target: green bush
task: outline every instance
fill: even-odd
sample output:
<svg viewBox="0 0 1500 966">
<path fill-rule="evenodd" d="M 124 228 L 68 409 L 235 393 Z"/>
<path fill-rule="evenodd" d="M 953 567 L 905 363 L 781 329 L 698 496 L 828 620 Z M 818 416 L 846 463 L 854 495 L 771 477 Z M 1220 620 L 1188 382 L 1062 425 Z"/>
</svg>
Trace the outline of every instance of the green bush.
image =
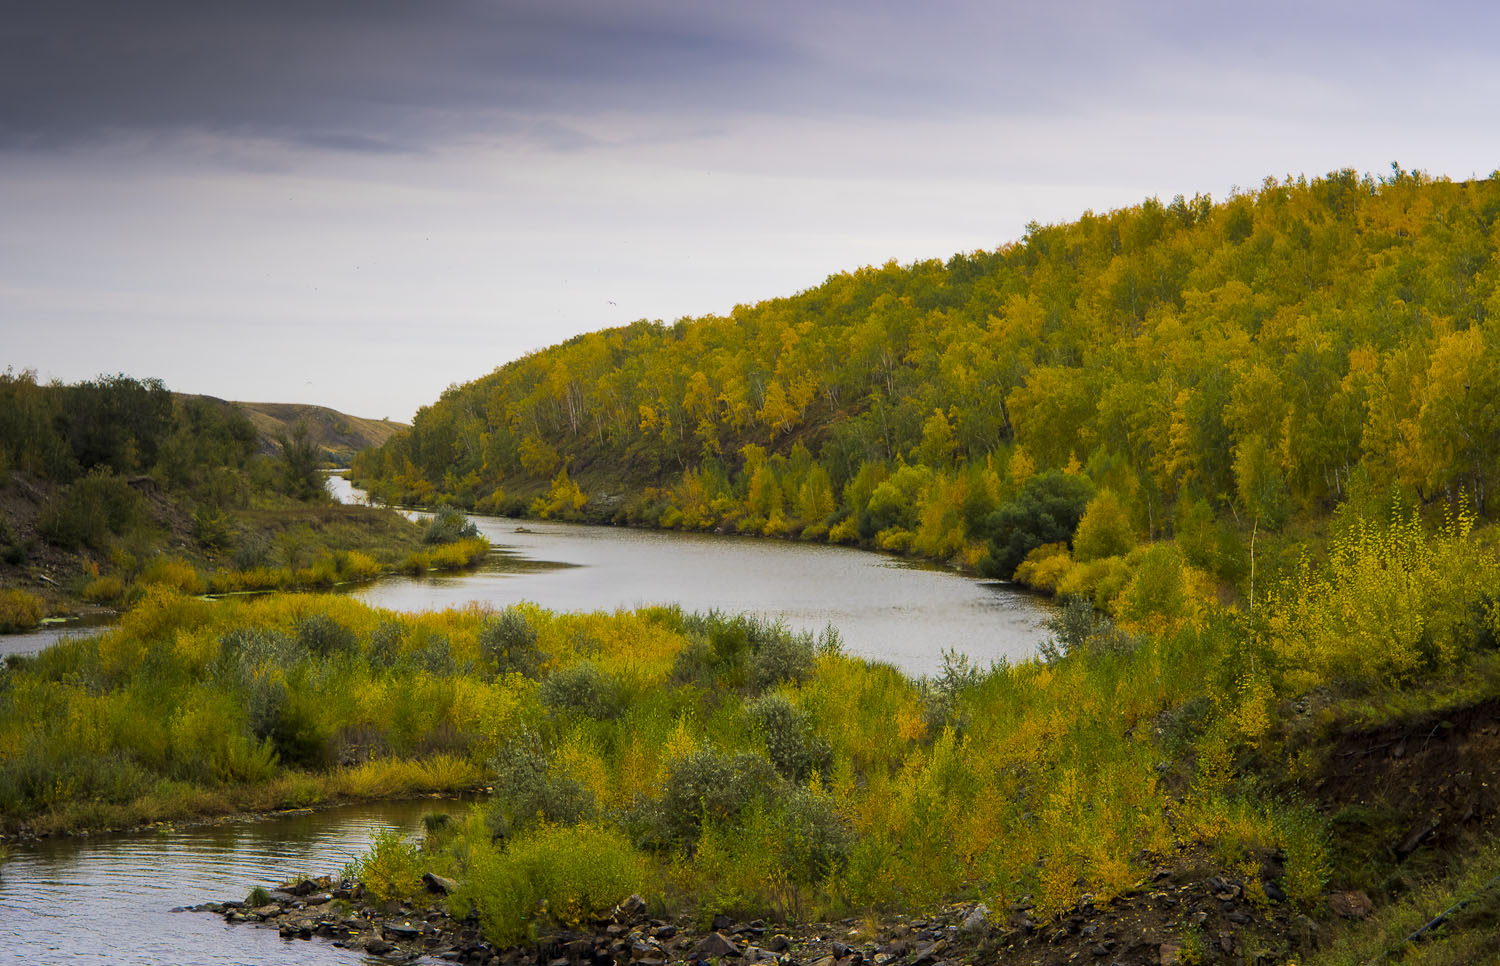
<svg viewBox="0 0 1500 966">
<path fill-rule="evenodd" d="M 648 818 L 647 840 L 669 845 L 691 845 L 698 837 L 705 822 L 731 823 L 739 819 L 752 804 L 763 799 L 779 787 L 776 771 L 768 759 L 752 753 L 741 753 L 730 757 L 711 748 L 701 748 L 678 759 L 670 765 L 665 789 L 655 814 Z"/>
<path fill-rule="evenodd" d="M 295 633 L 297 642 L 307 653 L 318 656 L 351 653 L 357 649 L 357 637 L 353 631 L 341 625 L 325 614 L 315 614 L 304 618 L 298 622 Z"/>
<path fill-rule="evenodd" d="M 1071 541 L 1092 495 L 1092 484 L 1085 478 L 1056 471 L 1049 471 L 1028 479 L 1015 499 L 1003 505 L 983 521 L 982 534 L 987 540 L 989 558 L 984 568 L 987 575 L 1009 580 L 1030 551 L 1045 544 Z"/>
<path fill-rule="evenodd" d="M 538 696 L 543 706 L 555 713 L 579 715 L 597 720 L 610 720 L 620 717 L 625 710 L 626 696 L 620 681 L 605 672 L 592 662 L 584 661 L 572 666 L 554 671 L 539 685 Z"/>
<path fill-rule="evenodd" d="M 817 734 L 807 713 L 795 705 L 783 694 L 773 692 L 746 705 L 745 714 L 753 730 L 764 742 L 769 759 L 779 773 L 792 781 L 802 781 L 815 772 L 826 772 L 832 759 L 831 747 L 828 740 Z"/>
<path fill-rule="evenodd" d="M 473 538 L 479 536 L 477 527 L 473 521 L 467 519 L 462 512 L 452 507 L 443 507 L 428 523 L 423 535 L 423 542 L 430 544 L 450 543 L 463 539 Z"/>
<path fill-rule="evenodd" d="M 526 729 L 515 734 L 500 749 L 490 763 L 495 775 L 495 791 L 487 809 L 486 822 L 493 835 L 504 837 L 514 835 L 538 823 L 574 823 L 593 813 L 595 806 L 593 795 L 572 776 L 554 774 L 551 770 L 551 757 L 542 739 L 536 732 Z"/>
<path fill-rule="evenodd" d="M 535 678 L 540 672 L 544 657 L 537 644 L 538 635 L 523 612 L 515 608 L 508 608 L 485 622 L 477 635 L 481 653 L 487 661 L 493 664 L 497 674 L 516 673 Z"/>
<path fill-rule="evenodd" d="M 455 898 L 457 903 L 466 903 L 477 913 L 485 938 L 499 946 L 512 946 L 536 937 L 541 927 L 557 924 L 573 927 L 603 915 L 629 895 L 644 891 L 646 884 L 645 865 L 627 838 L 614 830 L 588 825 L 572 827 L 545 826 L 509 843 L 503 851 L 477 844 L 470 863 L 467 883 Z"/>
<path fill-rule="evenodd" d="M 783 682 L 803 682 L 810 676 L 815 660 L 814 638 L 810 632 L 795 633 L 779 625 L 774 632 L 758 640 L 748 663 L 748 683 L 753 690 L 760 691 Z"/>
<path fill-rule="evenodd" d="M 143 498 L 124 480 L 105 468 L 90 473 L 46 500 L 39 510 L 38 530 L 49 543 L 68 550 L 86 546 L 97 551 L 107 549 L 111 537 L 123 534 L 147 520 Z"/>
<path fill-rule="evenodd" d="M 412 902 L 426 893 L 422 880 L 423 864 L 419 849 L 396 831 L 388 830 L 376 834 L 370 849 L 358 863 L 358 877 L 367 894 L 377 903 L 400 901 Z"/>
</svg>

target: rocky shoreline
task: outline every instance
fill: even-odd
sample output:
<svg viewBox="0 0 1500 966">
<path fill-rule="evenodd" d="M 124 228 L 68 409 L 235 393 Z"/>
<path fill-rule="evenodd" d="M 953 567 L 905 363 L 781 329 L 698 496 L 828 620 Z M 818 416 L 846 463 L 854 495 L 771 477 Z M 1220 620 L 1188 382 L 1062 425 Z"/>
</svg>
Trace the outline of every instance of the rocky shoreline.
<svg viewBox="0 0 1500 966">
<path fill-rule="evenodd" d="M 1161 867 L 1138 890 L 1097 907 L 1087 896 L 1065 914 L 1046 921 L 1035 917 L 1030 903 L 1022 902 L 996 913 L 974 902 L 951 904 L 925 917 L 891 916 L 875 921 L 856 920 L 790 925 L 716 917 L 708 928 L 685 918 L 674 921 L 651 917 L 639 895 L 624 900 L 610 916 L 580 929 L 560 929 L 531 944 L 499 949 L 483 939 L 477 920 L 451 917 L 443 900 L 458 884 L 430 873 L 425 878 L 432 904 L 376 906 L 366 901 L 358 882 L 308 877 L 260 895 L 257 906 L 238 901 L 208 903 L 183 910 L 219 914 L 229 922 L 276 929 L 285 940 L 318 940 L 395 963 L 425 960 L 480 966 L 703 966 L 708 963 L 777 966 L 958 966 L 977 963 L 1098 964 L 1105 966 L 1161 966 L 1178 963 L 1275 963 L 1316 945 L 1323 927 L 1288 904 L 1271 882 L 1247 883 L 1216 874 L 1198 863 L 1180 863 L 1175 867 Z"/>
</svg>

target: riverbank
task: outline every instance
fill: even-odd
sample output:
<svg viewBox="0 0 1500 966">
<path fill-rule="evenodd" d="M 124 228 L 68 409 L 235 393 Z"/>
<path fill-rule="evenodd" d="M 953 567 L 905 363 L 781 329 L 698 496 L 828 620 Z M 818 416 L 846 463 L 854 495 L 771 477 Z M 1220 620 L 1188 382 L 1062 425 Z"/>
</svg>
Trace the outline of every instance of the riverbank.
<svg viewBox="0 0 1500 966">
<path fill-rule="evenodd" d="M 490 943 L 460 901 L 448 898 L 460 885 L 442 877 L 427 874 L 428 901 L 375 904 L 357 880 L 326 876 L 253 891 L 249 899 L 199 904 L 191 911 L 222 915 L 227 922 L 277 930 L 284 940 L 315 940 L 399 962 L 424 957 L 479 966 L 511 966 L 615 963 L 655 966 L 735 959 L 740 963 L 791 966 L 936 966 L 947 963 L 1020 962 L 1059 966 L 1083 960 L 1125 964 L 1279 962 L 1313 949 L 1329 929 L 1290 905 L 1274 884 L 1279 875 L 1272 858 L 1250 885 L 1235 872 L 1217 869 L 1206 854 L 1180 854 L 1166 861 L 1155 858 L 1150 876 L 1112 902 L 1097 904 L 1089 897 L 1051 917 L 1037 916 L 1034 904 L 1025 899 L 997 911 L 975 901 L 944 904 L 925 915 L 888 915 L 805 923 L 713 916 L 711 921 L 668 912 L 636 895 L 626 897 L 606 916 L 569 928 L 541 926 L 529 941 L 508 945 Z"/>
</svg>

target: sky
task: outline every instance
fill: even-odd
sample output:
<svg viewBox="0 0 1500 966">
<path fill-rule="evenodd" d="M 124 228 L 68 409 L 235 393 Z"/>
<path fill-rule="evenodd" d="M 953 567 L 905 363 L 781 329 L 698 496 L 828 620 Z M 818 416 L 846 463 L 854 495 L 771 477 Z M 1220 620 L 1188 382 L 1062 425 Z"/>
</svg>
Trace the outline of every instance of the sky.
<svg viewBox="0 0 1500 966">
<path fill-rule="evenodd" d="M 1121 2 L 685 0 L 0 0 L 0 365 L 70 382 L 116 373 L 161 378 L 171 389 L 242 400 L 317 403 L 365 417 L 407 420 L 446 389 L 566 337 L 643 318 L 674 322 L 804 290 L 843 270 L 993 248 L 1022 237 L 1027 222 L 1056 223 L 1157 198 L 1255 188 L 1268 176 L 1388 171 L 1391 163 L 1461 180 L 1500 169 L 1500 4 L 1438 2 Z"/>
</svg>

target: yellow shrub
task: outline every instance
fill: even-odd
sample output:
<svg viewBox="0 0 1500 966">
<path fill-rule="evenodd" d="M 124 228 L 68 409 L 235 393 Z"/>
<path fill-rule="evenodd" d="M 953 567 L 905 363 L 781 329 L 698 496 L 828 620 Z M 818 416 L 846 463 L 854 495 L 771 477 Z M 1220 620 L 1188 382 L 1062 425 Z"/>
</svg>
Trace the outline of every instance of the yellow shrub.
<svg viewBox="0 0 1500 966">
<path fill-rule="evenodd" d="M 0 589 L 0 631 L 11 632 L 36 626 L 40 621 L 43 614 L 43 603 L 41 598 L 30 592 L 18 588 L 14 589 Z"/>
<path fill-rule="evenodd" d="M 93 603 L 102 604 L 113 603 L 119 600 L 124 594 L 125 589 L 123 580 L 117 576 L 110 575 L 97 577 L 89 582 L 83 590 L 83 598 Z"/>
<path fill-rule="evenodd" d="M 1043 545 L 1032 550 L 1016 569 L 1015 580 L 1040 590 L 1056 592 L 1060 583 L 1072 568 L 1073 562 L 1065 543 L 1060 542 Z"/>
<path fill-rule="evenodd" d="M 176 557 L 163 557 L 154 561 L 145 569 L 140 578 L 141 583 L 169 588 L 183 594 L 194 595 L 204 593 L 205 583 L 191 563 Z"/>
</svg>

